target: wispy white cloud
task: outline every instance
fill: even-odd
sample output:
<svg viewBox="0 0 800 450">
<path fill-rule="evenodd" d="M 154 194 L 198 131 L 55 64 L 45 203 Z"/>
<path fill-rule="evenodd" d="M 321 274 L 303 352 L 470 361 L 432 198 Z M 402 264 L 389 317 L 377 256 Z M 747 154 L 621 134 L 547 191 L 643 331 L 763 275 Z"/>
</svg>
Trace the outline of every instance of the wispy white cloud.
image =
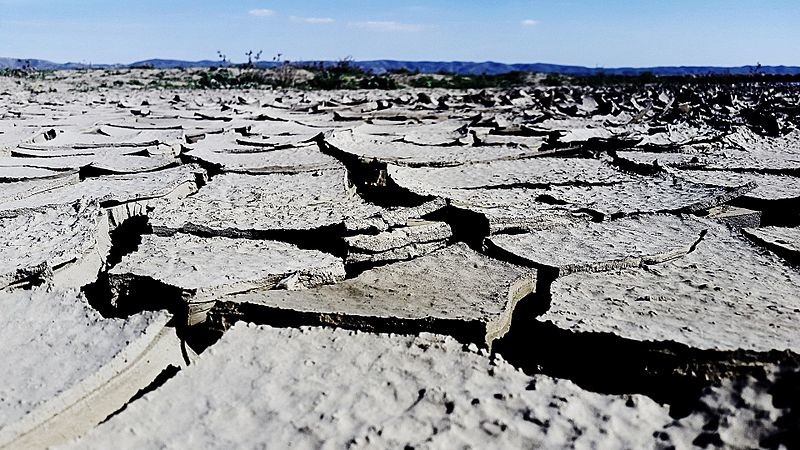
<svg viewBox="0 0 800 450">
<path fill-rule="evenodd" d="M 252 16 L 263 17 L 272 16 L 276 14 L 277 13 L 273 10 L 269 9 L 252 9 L 248 11 L 248 14 Z"/>
<path fill-rule="evenodd" d="M 363 29 L 371 31 L 386 32 L 415 32 L 420 31 L 425 28 L 423 25 L 402 23 L 391 21 L 365 21 L 363 22 L 352 22 L 348 24 L 349 26 Z"/>
<path fill-rule="evenodd" d="M 290 20 L 294 22 L 300 23 L 317 24 L 328 24 L 336 22 L 334 19 L 326 17 L 308 17 L 290 16 Z"/>
<path fill-rule="evenodd" d="M 539 24 L 539 21 L 531 19 L 526 19 L 521 22 L 522 25 L 527 27 L 531 27 L 535 26 Z"/>
</svg>

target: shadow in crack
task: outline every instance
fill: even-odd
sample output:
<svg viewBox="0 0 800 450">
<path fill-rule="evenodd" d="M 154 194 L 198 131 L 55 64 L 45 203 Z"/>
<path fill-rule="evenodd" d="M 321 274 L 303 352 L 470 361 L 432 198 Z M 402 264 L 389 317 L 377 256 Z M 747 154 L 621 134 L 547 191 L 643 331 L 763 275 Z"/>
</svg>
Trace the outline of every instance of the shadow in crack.
<svg viewBox="0 0 800 450">
<path fill-rule="evenodd" d="M 630 340 L 609 333 L 577 333 L 561 329 L 549 322 L 536 320 L 549 306 L 549 285 L 554 278 L 541 277 L 537 292 L 520 302 L 514 314 L 510 331 L 495 343 L 493 350 L 510 363 L 531 375 L 539 373 L 559 378 L 569 379 L 585 389 L 604 394 L 644 394 L 663 404 L 670 405 L 670 414 L 677 419 L 690 413 L 702 389 L 720 379 L 744 375 L 764 376 L 765 365 L 773 364 L 791 366 L 800 366 L 800 356 L 789 351 L 773 351 L 769 352 L 701 350 L 673 342 L 646 342 Z"/>
</svg>

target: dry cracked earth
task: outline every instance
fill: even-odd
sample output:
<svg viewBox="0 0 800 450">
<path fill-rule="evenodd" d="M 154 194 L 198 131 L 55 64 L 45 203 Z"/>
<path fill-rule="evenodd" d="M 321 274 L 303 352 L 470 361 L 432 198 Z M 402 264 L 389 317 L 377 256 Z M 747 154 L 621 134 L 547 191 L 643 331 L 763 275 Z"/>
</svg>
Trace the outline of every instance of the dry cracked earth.
<svg viewBox="0 0 800 450">
<path fill-rule="evenodd" d="M 66 72 L 41 82 L 0 77 L 0 345 L 4 359 L 0 392 L 0 447 L 5 448 L 512 448 L 798 448 L 800 442 L 800 87 L 788 85 L 541 87 L 480 91 L 410 90 L 387 91 L 149 90 L 103 83 L 103 72 Z"/>
</svg>

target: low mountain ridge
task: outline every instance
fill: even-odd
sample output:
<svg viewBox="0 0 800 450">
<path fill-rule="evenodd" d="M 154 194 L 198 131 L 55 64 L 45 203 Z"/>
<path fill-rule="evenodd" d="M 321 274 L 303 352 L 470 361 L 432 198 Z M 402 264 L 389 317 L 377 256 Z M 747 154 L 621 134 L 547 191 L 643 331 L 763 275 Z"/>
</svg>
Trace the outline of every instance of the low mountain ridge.
<svg viewBox="0 0 800 450">
<path fill-rule="evenodd" d="M 494 62 L 436 61 L 369 60 L 371 61 L 352 61 L 352 65 L 366 71 L 378 74 L 402 70 L 429 74 L 442 73 L 462 75 L 495 75 L 513 72 L 555 73 L 567 75 L 585 76 L 598 75 L 613 75 L 636 76 L 648 73 L 659 76 L 674 76 L 719 74 L 744 75 L 756 73 L 771 75 L 800 75 L 800 66 L 756 66 L 750 65 L 734 67 L 702 66 L 675 66 L 603 68 L 541 63 L 532 63 L 510 64 Z M 89 69 L 140 68 L 146 67 L 159 69 L 182 68 L 204 68 L 236 65 L 228 62 L 206 60 L 196 61 L 188 61 L 168 59 L 152 59 L 134 62 L 129 64 L 98 64 L 67 62 L 59 63 L 38 59 L 0 58 L 0 69 L 70 70 Z M 259 61 L 255 65 L 262 68 L 275 67 L 281 63 L 270 61 Z M 299 64 L 312 64 L 335 65 L 336 61 L 304 61 Z"/>
</svg>

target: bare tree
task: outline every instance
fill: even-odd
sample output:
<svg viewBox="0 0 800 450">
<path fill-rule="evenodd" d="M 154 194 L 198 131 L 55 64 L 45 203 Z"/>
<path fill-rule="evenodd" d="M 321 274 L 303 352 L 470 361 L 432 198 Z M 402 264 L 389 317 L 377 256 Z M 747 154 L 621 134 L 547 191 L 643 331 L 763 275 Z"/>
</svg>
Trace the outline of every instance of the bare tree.
<svg viewBox="0 0 800 450">
<path fill-rule="evenodd" d="M 247 65 L 253 67 L 253 63 L 254 59 L 256 61 L 260 60 L 260 59 L 262 52 L 260 49 L 258 52 L 254 52 L 253 50 L 250 50 L 244 54 L 248 57 L 248 60 Z"/>
</svg>

